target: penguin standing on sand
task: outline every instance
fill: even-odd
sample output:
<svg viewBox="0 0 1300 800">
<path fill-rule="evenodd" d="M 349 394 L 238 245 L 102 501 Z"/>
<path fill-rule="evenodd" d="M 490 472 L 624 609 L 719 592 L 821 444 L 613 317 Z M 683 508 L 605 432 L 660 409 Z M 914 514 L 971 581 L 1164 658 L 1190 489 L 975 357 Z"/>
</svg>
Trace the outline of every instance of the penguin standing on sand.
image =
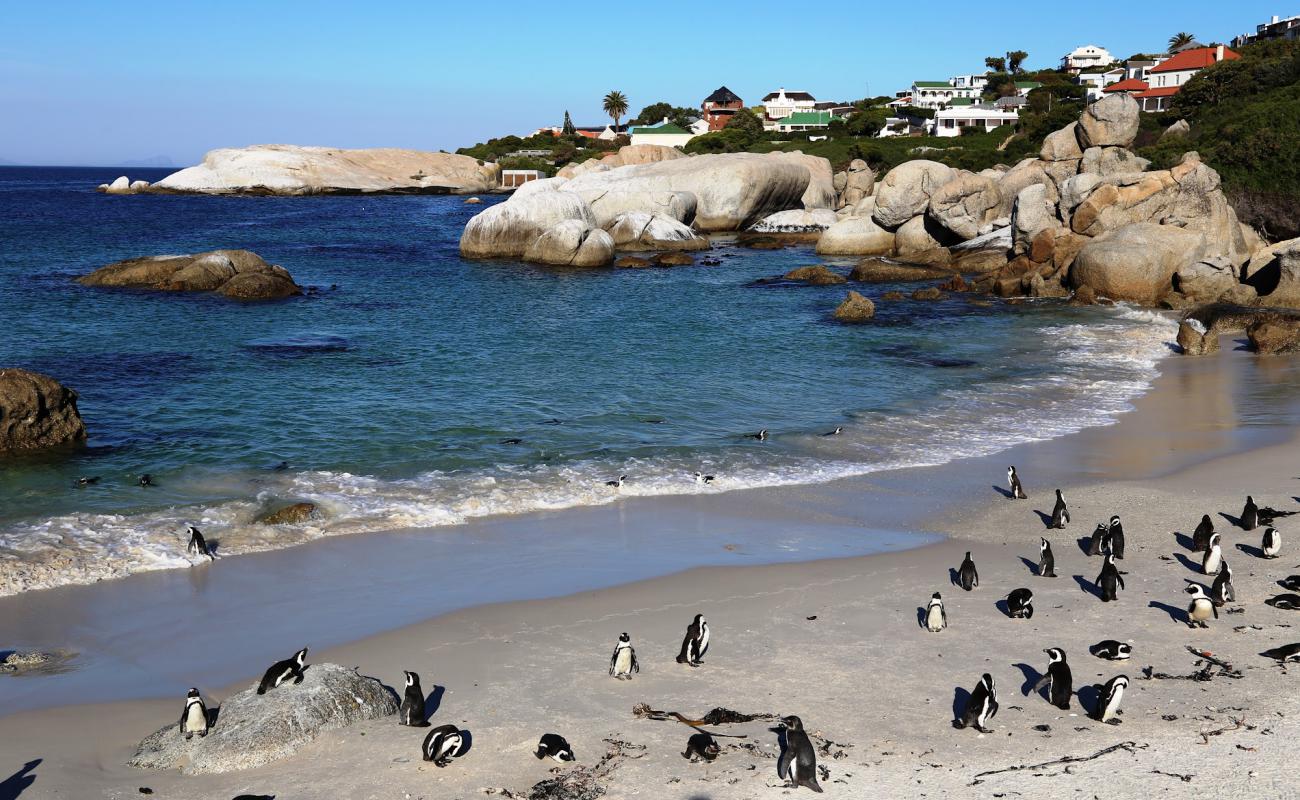
<svg viewBox="0 0 1300 800">
<path fill-rule="evenodd" d="M 961 587 L 966 591 L 970 591 L 979 585 L 979 579 L 977 571 L 971 556 L 970 551 L 966 551 L 965 557 L 958 570 L 958 576 Z"/>
<path fill-rule="evenodd" d="M 1113 515 L 1109 522 L 1108 535 L 1109 549 L 1116 559 L 1124 560 L 1125 544 L 1125 540 L 1123 528 L 1120 519 L 1119 515 Z"/>
<path fill-rule="evenodd" d="M 1007 471 L 1008 481 L 1012 499 L 1027 499 L 1027 495 L 1024 491 L 1019 477 L 1014 466 L 1010 466 Z"/>
<path fill-rule="evenodd" d="M 941 596 L 939 592 L 935 592 L 927 605 L 925 614 L 926 628 L 931 632 L 939 632 L 947 627 L 947 622 L 946 613 Z"/>
<path fill-rule="evenodd" d="M 686 749 L 681 755 L 693 763 L 701 760 L 708 762 L 714 761 L 720 753 L 720 747 L 714 738 L 709 733 L 702 731 L 694 734 L 689 738 Z"/>
<path fill-rule="evenodd" d="M 562 736 L 553 733 L 546 733 L 540 739 L 534 755 L 540 760 L 549 757 L 558 762 L 572 762 L 576 758 L 570 745 Z"/>
<path fill-rule="evenodd" d="M 1054 556 L 1049 542 L 1046 538 L 1040 537 L 1040 558 L 1038 568 L 1040 577 L 1057 577 L 1054 568 Z"/>
<path fill-rule="evenodd" d="M 192 555 L 199 556 L 205 556 L 212 560 L 214 556 L 205 539 L 197 527 L 193 526 L 189 526 L 187 530 L 190 536 L 187 546 L 187 552 Z"/>
<path fill-rule="evenodd" d="M 1216 533 L 1211 535 L 1209 545 L 1203 558 L 1202 567 L 1203 574 L 1208 575 L 1215 575 L 1218 573 L 1220 564 L 1222 559 L 1222 552 L 1220 544 L 1220 534 Z"/>
<path fill-rule="evenodd" d="M 301 684 L 304 679 L 305 660 L 308 652 L 308 648 L 302 648 L 292 658 L 277 662 L 266 671 L 259 685 L 256 694 L 263 695 L 270 689 L 276 688 L 292 678 L 294 684 Z"/>
<path fill-rule="evenodd" d="M 1049 702 L 1063 710 L 1069 710 L 1072 691 L 1072 672 L 1066 661 L 1066 654 L 1061 648 L 1048 648 L 1043 651 L 1049 656 L 1049 662 L 1047 672 L 1034 686 L 1034 692 L 1040 691 L 1044 686 L 1048 687 Z"/>
<path fill-rule="evenodd" d="M 698 667 L 707 651 L 709 646 L 710 632 L 708 624 L 702 614 L 697 614 L 688 628 L 682 643 L 681 651 L 676 659 L 677 663 Z"/>
<path fill-rule="evenodd" d="M 1243 529 L 1249 531 L 1253 530 L 1261 524 L 1270 525 L 1278 518 L 1293 515 L 1295 511 L 1279 511 L 1269 507 L 1261 507 L 1257 506 L 1252 496 L 1248 496 L 1240 518 L 1240 524 Z"/>
<path fill-rule="evenodd" d="M 422 746 L 422 760 L 433 762 L 436 767 L 445 767 L 454 758 L 460 755 L 464 746 L 464 738 L 462 733 L 455 725 L 447 724 L 433 728 L 426 737 Z"/>
<path fill-rule="evenodd" d="M 1214 531 L 1213 523 L 1209 515 L 1205 513 L 1196 528 L 1192 536 L 1193 550 L 1198 551 L 1202 551 L 1208 548 L 1210 538 Z"/>
<path fill-rule="evenodd" d="M 1124 692 L 1128 688 L 1129 680 L 1127 676 L 1119 675 L 1108 681 L 1102 688 L 1094 713 L 1094 719 L 1101 722 L 1116 725 L 1121 723 L 1117 716 L 1121 713 L 1119 708 Z"/>
<path fill-rule="evenodd" d="M 1261 547 L 1264 558 L 1272 559 L 1279 556 L 1282 543 L 1280 534 L 1274 527 L 1270 526 L 1265 529 L 1262 539 Z"/>
<path fill-rule="evenodd" d="M 411 671 L 404 671 L 405 681 L 404 695 L 399 710 L 399 724 L 412 727 L 426 727 L 430 724 L 426 718 L 425 696 L 420 683 L 419 675 Z"/>
<path fill-rule="evenodd" d="M 197 688 L 189 688 L 184 708 L 179 723 L 179 732 L 189 741 L 195 733 L 204 738 L 209 731 L 209 715 L 203 700 Z"/>
<path fill-rule="evenodd" d="M 981 733 L 988 733 L 992 731 L 986 725 L 997 713 L 999 706 L 997 702 L 994 678 L 988 673 L 984 673 L 979 682 L 968 698 L 961 718 L 954 721 L 954 727 L 961 729 L 972 727 Z"/>
<path fill-rule="evenodd" d="M 1132 654 L 1132 646 L 1126 643 L 1120 642 L 1116 640 L 1104 640 L 1093 645 L 1090 649 L 1091 654 L 1097 657 L 1109 660 L 1126 660 L 1130 658 Z"/>
<path fill-rule="evenodd" d="M 785 730 L 785 748 L 778 761 L 778 776 L 789 781 L 792 789 L 802 786 L 821 794 L 823 790 L 818 783 L 815 751 L 799 717 L 795 716 L 788 716 L 781 719 L 781 723 Z"/>
<path fill-rule="evenodd" d="M 1019 618 L 1028 619 L 1033 617 L 1032 592 L 1026 588 L 1017 588 L 1010 593 L 1007 600 L 1008 614 L 1011 618 Z"/>
<path fill-rule="evenodd" d="M 610 660 L 609 675 L 622 680 L 631 680 L 634 673 L 639 673 L 639 664 L 628 633 L 622 632 L 619 638 Z"/>
<path fill-rule="evenodd" d="M 1198 584 L 1191 584 L 1184 591 L 1193 597 L 1187 608 L 1188 622 L 1188 627 L 1193 628 L 1197 627 L 1208 628 L 1207 620 L 1212 617 L 1218 620 L 1218 611 L 1202 586 Z"/>
<path fill-rule="evenodd" d="M 1099 522 L 1091 536 L 1088 551 L 1088 556 L 1098 556 L 1103 554 L 1106 549 L 1107 538 L 1109 533 L 1107 526 Z"/>
<path fill-rule="evenodd" d="M 1101 598 L 1103 602 L 1117 601 L 1117 589 L 1125 589 L 1121 574 L 1115 562 L 1116 557 L 1113 552 L 1105 556 L 1102 569 L 1095 582 L 1101 591 Z"/>
<path fill-rule="evenodd" d="M 1222 607 L 1227 603 L 1235 601 L 1235 588 L 1232 582 L 1232 571 L 1225 558 L 1221 563 L 1219 571 L 1213 582 L 1210 593 L 1212 602 L 1217 606 Z"/>
<path fill-rule="evenodd" d="M 1051 518 L 1049 528 L 1059 529 L 1063 529 L 1070 521 L 1069 511 L 1062 492 L 1060 489 L 1055 489 L 1056 499 Z"/>
</svg>

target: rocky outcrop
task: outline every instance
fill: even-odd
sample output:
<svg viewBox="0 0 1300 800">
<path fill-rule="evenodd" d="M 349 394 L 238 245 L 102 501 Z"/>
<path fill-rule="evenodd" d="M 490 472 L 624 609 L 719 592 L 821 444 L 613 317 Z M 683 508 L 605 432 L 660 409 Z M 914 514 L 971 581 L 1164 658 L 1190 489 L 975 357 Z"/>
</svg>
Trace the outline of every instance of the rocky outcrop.
<svg viewBox="0 0 1300 800">
<path fill-rule="evenodd" d="M 1083 246 L 1074 262 L 1070 277 L 1074 287 L 1089 286 L 1099 295 L 1114 300 L 1126 300 L 1149 305 L 1153 305 L 1172 290 L 1172 278 L 1178 270 L 1204 258 L 1206 238 L 1203 234 L 1174 226 L 1139 223 L 1128 226 L 1093 239 Z"/>
<path fill-rule="evenodd" d="M 38 450 L 80 443 L 86 439 L 87 433 L 77 407 L 78 394 L 47 375 L 16 368 L 0 368 L 0 456 L 9 453 Z"/>
<path fill-rule="evenodd" d="M 1012 213 L 1015 200 L 1021 191 L 1032 185 L 1044 185 L 1048 198 L 1055 203 L 1059 198 L 1057 183 L 1047 171 L 1046 166 L 1050 163 L 1034 159 L 1025 159 L 1003 174 L 998 181 L 998 188 L 1001 200 L 996 217 L 1009 217 Z"/>
<path fill-rule="evenodd" d="M 1251 323 L 1245 330 L 1251 349 L 1260 354 L 1275 354 L 1300 352 L 1300 320 L 1293 317 L 1272 316 L 1259 319 Z"/>
<path fill-rule="evenodd" d="M 1076 122 L 1046 136 L 1040 152 L 1040 158 L 1044 161 L 1077 161 L 1083 157 L 1083 152 L 1079 145 L 1078 134 L 1078 123 Z"/>
<path fill-rule="evenodd" d="M 1137 156 L 1129 150 L 1121 147 L 1092 147 L 1085 150 L 1077 172 L 1104 176 L 1132 174 L 1144 171 L 1150 162 L 1146 159 Z"/>
<path fill-rule="evenodd" d="M 778 212 L 762 219 L 748 230 L 753 233 L 776 234 L 817 234 L 835 224 L 839 218 L 834 211 L 827 209 L 816 209 L 812 210 L 793 210 Z"/>
<path fill-rule="evenodd" d="M 1131 147 L 1138 133 L 1140 112 L 1137 102 L 1126 93 L 1116 93 L 1108 96 L 1088 106 L 1080 118 L 1077 130 L 1080 146 L 1086 149 L 1092 147 Z"/>
<path fill-rule="evenodd" d="M 929 216 L 953 235 L 962 240 L 972 239 L 979 235 L 982 229 L 996 218 L 1002 203 L 1001 194 L 996 181 L 974 173 L 964 173 L 940 187 L 932 194 L 928 208 Z"/>
<path fill-rule="evenodd" d="M 614 257 L 614 242 L 610 234 L 581 220 L 570 219 L 561 221 L 549 228 L 531 244 L 524 254 L 525 261 L 550 265 L 584 267 L 598 267 L 610 264 Z"/>
<path fill-rule="evenodd" d="M 776 158 L 780 160 L 800 164 L 806 168 L 810 177 L 808 185 L 801 199 L 803 209 L 836 209 L 837 193 L 834 187 L 834 175 L 831 164 L 826 158 L 804 154 L 800 150 L 790 152 L 774 152 L 766 155 L 770 158 Z"/>
<path fill-rule="evenodd" d="M 868 298 L 855 291 L 850 290 L 845 298 L 835 310 L 833 316 L 837 321 L 848 323 L 860 323 L 870 321 L 874 316 L 875 307 L 873 302 Z"/>
<path fill-rule="evenodd" d="M 947 265 L 951 259 L 951 255 L 944 243 L 950 234 L 926 216 L 920 215 L 903 224 L 895 233 L 895 252 L 898 258 L 907 262 L 917 264 Z"/>
<path fill-rule="evenodd" d="M 1218 335 L 1207 331 L 1204 325 L 1193 319 L 1184 319 L 1180 323 L 1176 339 L 1177 344 L 1184 355 L 1204 355 L 1219 351 Z"/>
<path fill-rule="evenodd" d="M 846 282 L 846 278 L 822 265 L 815 265 L 798 268 L 787 273 L 783 276 L 786 280 L 803 282 L 813 285 L 820 286 L 841 284 Z"/>
<path fill-rule="evenodd" d="M 584 223 L 588 227 L 595 227 L 596 221 L 591 209 L 580 195 L 558 189 L 566 183 L 559 178 L 527 183 L 506 201 L 485 209 L 470 220 L 463 231 L 459 244 L 461 256 L 475 258 L 500 257 L 521 257 L 545 231 L 564 220 L 574 220 Z"/>
<path fill-rule="evenodd" d="M 100 287 L 116 287 L 175 292 L 214 292 L 233 299 L 248 300 L 279 299 L 302 294 L 302 290 L 283 267 L 269 264 L 256 254 L 246 250 L 217 250 L 198 254 L 153 256 L 129 259 L 108 265 L 78 279 L 82 285 Z"/>
<path fill-rule="evenodd" d="M 1246 264 L 1244 281 L 1259 297 L 1258 302 L 1262 305 L 1293 308 L 1300 308 L 1300 238 L 1278 243 L 1260 252 Z"/>
<path fill-rule="evenodd" d="M 853 159 L 843 173 L 844 184 L 842 188 L 836 187 L 840 194 L 836 208 L 840 209 L 853 207 L 860 203 L 864 198 L 871 196 L 874 190 L 876 175 L 866 162 L 860 159 Z"/>
<path fill-rule="evenodd" d="M 178 171 L 153 184 L 150 191 L 186 193 L 290 195 L 389 193 L 485 193 L 497 188 L 499 170 L 496 165 L 483 163 L 469 156 L 391 148 L 349 150 L 335 148 L 286 145 L 256 145 L 248 147 L 212 150 L 206 154 L 201 164 Z"/>
<path fill-rule="evenodd" d="M 150 185 L 147 181 L 139 180 L 131 182 L 127 176 L 120 176 L 111 183 L 98 185 L 97 191 L 104 193 L 118 195 L 146 193 L 150 189 Z"/>
<path fill-rule="evenodd" d="M 157 770 L 178 769 L 186 775 L 217 774 L 255 768 L 288 757 L 326 731 L 342 728 L 359 721 L 376 719 L 395 714 L 399 708 L 396 695 L 377 680 L 335 664 L 308 664 L 301 684 L 288 683 L 257 696 L 255 685 L 224 700 L 208 735 L 185 740 L 174 720 L 142 741 L 127 765 L 138 768 Z"/>
<path fill-rule="evenodd" d="M 651 192 L 638 192 L 615 189 L 583 190 L 572 190 L 569 184 L 561 187 L 565 191 L 575 191 L 590 206 L 597 227 L 607 228 L 617 217 L 627 213 L 641 213 L 663 217 L 688 225 L 693 221 L 696 213 L 696 199 L 694 195 L 686 192 L 657 191 Z"/>
<path fill-rule="evenodd" d="M 275 510 L 260 515 L 256 521 L 261 524 L 267 525 L 298 524 L 308 521 L 316 515 L 317 509 L 316 504 L 309 502 L 296 502 L 281 507 Z"/>
<path fill-rule="evenodd" d="M 700 250 L 709 248 L 708 240 L 699 236 L 689 227 L 674 219 L 655 214 L 630 212 L 621 214 L 606 227 L 617 250 L 628 251 Z"/>
<path fill-rule="evenodd" d="M 1173 278 L 1173 288 L 1189 301 L 1197 303 L 1209 303 L 1223 300 L 1227 302 L 1251 302 L 1255 297 L 1255 290 L 1240 283 L 1232 264 L 1225 257 L 1213 257 L 1178 268 Z"/>
<path fill-rule="evenodd" d="M 883 228 L 894 229 L 926 211 L 934 194 L 943 186 L 954 179 L 958 173 L 946 165 L 928 160 L 912 160 L 899 165 L 888 172 L 874 193 L 875 207 L 873 218 Z"/>
<path fill-rule="evenodd" d="M 615 153 L 610 153 L 599 159 L 590 159 L 584 162 L 567 164 L 556 173 L 556 177 L 571 178 L 590 172 L 605 171 L 624 166 L 687 158 L 686 154 L 677 148 L 660 145 L 641 144 L 623 146 Z"/>
<path fill-rule="evenodd" d="M 1171 124 L 1161 135 L 1161 140 L 1173 138 L 1184 138 L 1190 134 L 1190 124 L 1184 119 L 1180 119 Z"/>
<path fill-rule="evenodd" d="M 818 241 L 816 247 L 816 253 L 823 255 L 890 255 L 894 249 L 895 237 L 893 233 L 878 226 L 871 217 L 850 216 L 840 220 L 826 230 Z"/>
<path fill-rule="evenodd" d="M 937 266 L 899 263 L 876 258 L 867 258 L 851 269 L 849 279 L 857 282 L 878 283 L 918 282 L 920 281 L 951 278 L 954 273 L 951 269 Z"/>
<path fill-rule="evenodd" d="M 1036 236 L 1042 231 L 1056 228 L 1059 224 L 1055 214 L 1055 207 L 1047 192 L 1047 188 L 1042 184 L 1031 184 L 1022 190 L 1016 198 L 1011 219 L 1013 250 L 1018 254 L 1027 252 Z"/>
</svg>

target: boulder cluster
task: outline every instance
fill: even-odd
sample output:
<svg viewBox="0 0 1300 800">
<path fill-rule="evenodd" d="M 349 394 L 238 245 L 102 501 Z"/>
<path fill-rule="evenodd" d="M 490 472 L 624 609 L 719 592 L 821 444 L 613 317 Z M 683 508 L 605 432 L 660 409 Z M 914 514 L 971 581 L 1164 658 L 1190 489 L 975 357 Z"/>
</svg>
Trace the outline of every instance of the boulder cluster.
<svg viewBox="0 0 1300 800">
<path fill-rule="evenodd" d="M 120 176 L 111 183 L 99 185 L 96 190 L 102 193 L 120 195 L 146 193 L 150 191 L 152 185 L 148 182 L 143 180 L 132 181 L 126 176 Z"/>
<path fill-rule="evenodd" d="M 78 279 L 85 286 L 128 288 L 183 292 L 214 292 L 229 298 L 243 300 L 278 299 L 302 294 L 302 289 L 283 267 L 269 264 L 256 254 L 245 250 L 218 250 L 198 254 L 151 256 L 128 259 L 108 265 Z"/>
</svg>

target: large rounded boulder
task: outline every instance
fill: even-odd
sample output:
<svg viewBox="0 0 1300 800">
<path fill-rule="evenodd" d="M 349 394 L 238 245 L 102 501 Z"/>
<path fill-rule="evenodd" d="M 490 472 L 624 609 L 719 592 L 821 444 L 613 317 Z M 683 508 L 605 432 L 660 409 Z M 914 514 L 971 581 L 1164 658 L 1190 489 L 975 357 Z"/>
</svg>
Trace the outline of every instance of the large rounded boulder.
<svg viewBox="0 0 1300 800">
<path fill-rule="evenodd" d="M 1136 138 L 1139 126 L 1140 111 L 1136 100 L 1126 93 L 1115 93 L 1089 105 L 1080 118 L 1077 131 L 1080 146 L 1084 149 L 1095 147 L 1130 147 Z"/>
<path fill-rule="evenodd" d="M 923 159 L 904 162 L 887 173 L 875 193 L 875 209 L 873 217 L 878 224 L 893 230 L 926 210 L 934 194 L 958 175 L 953 169 L 941 163 Z"/>
<path fill-rule="evenodd" d="M 283 267 L 269 264 L 258 255 L 246 250 L 217 250 L 198 254 L 151 256 L 128 259 L 108 265 L 78 279 L 82 285 L 100 287 L 116 287 L 175 292 L 215 292 L 234 299 L 247 300 L 278 299 L 302 294 L 302 290 Z"/>
<path fill-rule="evenodd" d="M 983 228 L 997 217 L 1002 198 L 997 182 L 987 177 L 971 173 L 965 173 L 937 189 L 932 195 L 928 207 L 930 217 L 960 239 L 968 240 L 977 237 Z"/>
<path fill-rule="evenodd" d="M 527 192 L 518 191 L 506 201 L 485 209 L 470 220 L 463 231 L 459 245 L 461 255 L 469 258 L 521 257 L 543 233 L 564 220 L 574 220 L 585 224 L 587 228 L 596 227 L 596 220 L 586 201 L 575 193 L 560 190 L 551 182 L 535 181 L 524 187 L 539 186 Z"/>
<path fill-rule="evenodd" d="M 698 235 L 689 227 L 674 219 L 656 214 L 649 214 L 638 212 L 628 212 L 618 216 L 606 228 L 617 250 L 630 251 L 657 250 L 695 250 L 706 249 L 710 246 L 708 240 Z"/>
<path fill-rule="evenodd" d="M 16 368 L 2 368 L 0 372 L 0 454 L 43 449 L 78 443 L 86 439 L 86 430 L 77 407 L 78 393 L 46 375 Z"/>
<path fill-rule="evenodd" d="M 524 260 L 536 263 L 562 266 L 591 267 L 605 266 L 612 262 L 614 255 L 614 242 L 610 234 L 581 220 L 562 220 L 547 230 L 533 242 L 524 254 Z"/>
<path fill-rule="evenodd" d="M 1175 226 L 1138 223 L 1102 235 L 1085 244 L 1079 252 L 1071 268 L 1071 283 L 1076 288 L 1087 286 L 1103 297 L 1153 305 L 1173 289 L 1173 276 L 1181 269 L 1203 259 L 1206 247 L 1204 234 Z"/>
<path fill-rule="evenodd" d="M 895 236 L 893 232 L 883 229 L 870 218 L 853 216 L 842 219 L 831 226 L 822 234 L 815 248 L 817 253 L 823 255 L 890 255 L 895 249 Z"/>
</svg>

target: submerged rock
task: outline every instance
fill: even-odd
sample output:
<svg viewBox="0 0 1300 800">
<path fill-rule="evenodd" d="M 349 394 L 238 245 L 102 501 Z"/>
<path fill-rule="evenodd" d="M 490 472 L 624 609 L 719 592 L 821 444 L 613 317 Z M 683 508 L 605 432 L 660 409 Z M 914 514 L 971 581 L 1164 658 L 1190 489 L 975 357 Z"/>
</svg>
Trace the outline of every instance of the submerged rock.
<svg viewBox="0 0 1300 800">
<path fill-rule="evenodd" d="M 1249 325 L 1245 330 L 1251 349 L 1260 354 L 1269 354 L 1292 353 L 1300 351 L 1300 318 L 1282 316 L 1268 316 L 1259 319 Z"/>
<path fill-rule="evenodd" d="M 819 286 L 840 284 L 845 283 L 847 279 L 843 276 L 822 265 L 799 267 L 783 275 L 786 280 L 799 281 Z"/>
<path fill-rule="evenodd" d="M 1217 352 L 1219 348 L 1218 341 L 1218 336 L 1207 331 L 1204 325 L 1193 319 L 1184 319 L 1180 323 L 1176 339 L 1177 344 L 1185 355 L 1202 355 Z"/>
<path fill-rule="evenodd" d="M 833 315 L 835 319 L 841 322 L 854 323 L 866 322 L 873 318 L 875 307 L 872 301 L 859 293 L 851 290 L 846 297 L 836 309 Z"/>
<path fill-rule="evenodd" d="M 218 250 L 197 254 L 153 256 L 129 259 L 108 265 L 78 279 L 83 286 L 117 287 L 180 292 L 212 291 L 236 299 L 276 299 L 303 294 L 301 289 L 284 268 L 269 264 L 256 254 L 246 250 Z"/>
<path fill-rule="evenodd" d="M 897 263 L 876 258 L 863 260 L 851 270 L 849 277 L 853 281 L 873 283 L 913 282 L 937 279 L 946 279 L 953 276 L 953 270 L 941 267 L 916 264 Z"/>
<path fill-rule="evenodd" d="M 262 525 L 296 524 L 307 521 L 315 515 L 318 510 L 316 504 L 309 502 L 298 502 L 280 508 L 274 511 L 268 512 L 259 516 L 256 521 Z"/>
<path fill-rule="evenodd" d="M 17 368 L 0 368 L 0 453 L 44 449 L 82 442 L 88 436 L 77 407 L 78 393 L 48 376 Z"/>
</svg>

